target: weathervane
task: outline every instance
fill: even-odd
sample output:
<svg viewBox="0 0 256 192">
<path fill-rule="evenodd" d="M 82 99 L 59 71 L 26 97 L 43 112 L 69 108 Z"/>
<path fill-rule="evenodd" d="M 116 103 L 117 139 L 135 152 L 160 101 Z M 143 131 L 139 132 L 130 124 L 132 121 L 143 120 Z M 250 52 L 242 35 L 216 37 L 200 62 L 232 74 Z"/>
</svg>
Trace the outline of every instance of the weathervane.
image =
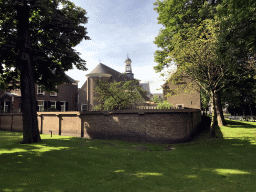
<svg viewBox="0 0 256 192">
<path fill-rule="evenodd" d="M 101 63 L 101 60 L 99 58 L 99 63 Z"/>
<path fill-rule="evenodd" d="M 129 54 L 127 52 L 127 58 L 129 58 Z"/>
</svg>

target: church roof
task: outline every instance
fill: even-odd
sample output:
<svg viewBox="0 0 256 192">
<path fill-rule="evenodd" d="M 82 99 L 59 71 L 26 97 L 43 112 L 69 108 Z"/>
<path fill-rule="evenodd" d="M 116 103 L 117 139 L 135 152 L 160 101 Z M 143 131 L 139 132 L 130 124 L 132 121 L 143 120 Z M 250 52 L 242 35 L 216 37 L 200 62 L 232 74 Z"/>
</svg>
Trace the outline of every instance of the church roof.
<svg viewBox="0 0 256 192">
<path fill-rule="evenodd" d="M 88 74 L 89 76 L 92 75 L 96 75 L 98 76 L 106 74 L 111 75 L 113 80 L 114 80 L 118 82 L 128 80 L 130 80 L 130 78 L 119 72 L 101 63 L 100 63 L 90 72 L 92 73 Z"/>
<path fill-rule="evenodd" d="M 140 83 L 141 86 L 145 91 L 150 92 L 150 90 L 149 83 Z"/>
<path fill-rule="evenodd" d="M 151 95 L 150 90 L 150 88 L 149 83 L 140 83 L 140 85 L 142 88 L 143 89 L 146 91 L 147 91 L 147 96 L 150 96 Z"/>
</svg>

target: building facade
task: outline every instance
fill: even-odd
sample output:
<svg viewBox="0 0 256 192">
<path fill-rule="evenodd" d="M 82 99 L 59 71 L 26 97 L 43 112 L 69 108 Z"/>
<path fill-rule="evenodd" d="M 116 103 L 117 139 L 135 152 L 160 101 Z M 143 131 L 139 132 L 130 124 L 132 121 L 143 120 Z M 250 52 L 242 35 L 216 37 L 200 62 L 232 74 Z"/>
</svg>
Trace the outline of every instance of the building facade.
<svg viewBox="0 0 256 192">
<path fill-rule="evenodd" d="M 171 103 L 173 107 L 182 109 L 186 108 L 199 109 L 201 110 L 200 88 L 194 84 L 192 82 L 188 77 L 184 76 L 180 79 L 182 80 L 176 84 L 170 83 L 172 82 L 166 82 L 163 86 L 162 84 L 164 100 L 166 100 L 170 103 Z M 190 85 L 191 85 L 191 82 L 193 84 L 193 88 L 185 88 Z"/>
<path fill-rule="evenodd" d="M 133 75 L 132 70 L 131 63 L 132 63 L 131 59 L 127 57 L 125 61 L 125 72 L 121 73 L 109 67 L 104 64 L 100 63 L 88 74 L 86 75 L 87 79 L 85 83 L 83 85 L 79 90 L 78 97 L 78 110 L 81 111 L 88 111 L 93 110 L 94 107 L 100 103 L 96 98 L 97 96 L 95 90 L 95 83 L 99 80 L 103 80 L 107 82 L 114 82 L 114 81 L 118 82 L 123 81 L 136 80 L 139 85 L 139 80 L 135 79 L 134 78 L 134 73 Z"/>
<path fill-rule="evenodd" d="M 68 77 L 71 82 L 70 84 L 66 83 L 56 86 L 57 91 L 59 92 L 49 92 L 43 91 L 42 86 L 38 85 L 35 85 L 35 88 L 37 111 L 41 112 L 46 111 L 52 110 L 63 111 L 77 111 L 78 109 L 77 105 L 78 97 L 78 81 L 73 80 L 71 77 Z M 20 89 L 16 89 L 14 90 L 0 91 L 0 111 L 6 113 L 11 112 L 21 112 L 21 93 Z"/>
</svg>

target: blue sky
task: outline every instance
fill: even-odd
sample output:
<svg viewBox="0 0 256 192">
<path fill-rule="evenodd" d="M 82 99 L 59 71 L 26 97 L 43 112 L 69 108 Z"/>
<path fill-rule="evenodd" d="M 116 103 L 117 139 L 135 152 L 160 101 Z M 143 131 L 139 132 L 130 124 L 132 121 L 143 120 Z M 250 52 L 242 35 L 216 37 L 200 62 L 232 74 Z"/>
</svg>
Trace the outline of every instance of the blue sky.
<svg viewBox="0 0 256 192">
<path fill-rule="evenodd" d="M 158 15 L 156 11 L 153 10 L 155 0 L 130 0 L 126 1 L 122 0 L 71 0 L 76 5 L 85 9 L 87 13 L 88 22 L 85 26 L 87 27 L 88 35 L 92 40 L 83 40 L 75 49 L 80 52 L 83 59 L 87 61 L 87 65 L 88 71 L 70 70 L 66 73 L 74 79 L 79 81 L 79 88 L 83 85 L 86 80 L 86 74 L 90 73 L 100 62 L 122 73 L 124 72 L 125 68 L 124 62 L 128 53 L 129 57 L 132 61 L 132 70 L 135 78 L 141 80 L 141 83 L 149 82 L 151 93 L 162 93 L 161 85 L 165 82 L 159 73 L 155 73 L 153 66 L 157 65 L 154 61 L 154 53 L 158 48 L 153 42 L 161 27 L 157 19 Z"/>
</svg>

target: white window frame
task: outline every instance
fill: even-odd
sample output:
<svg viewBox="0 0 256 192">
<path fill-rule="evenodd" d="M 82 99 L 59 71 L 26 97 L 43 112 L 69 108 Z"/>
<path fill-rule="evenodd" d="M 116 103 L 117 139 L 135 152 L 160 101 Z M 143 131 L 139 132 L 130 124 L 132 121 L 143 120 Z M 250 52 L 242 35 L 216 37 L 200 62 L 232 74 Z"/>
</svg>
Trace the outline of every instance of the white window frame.
<svg viewBox="0 0 256 192">
<path fill-rule="evenodd" d="M 45 93 L 46 92 L 42 91 L 42 86 L 41 85 L 37 85 L 37 95 L 45 95 Z"/>
<path fill-rule="evenodd" d="M 50 96 L 57 96 L 57 92 L 51 91 L 50 94 Z M 57 89 L 57 86 L 54 87 Z"/>
<path fill-rule="evenodd" d="M 39 112 L 43 112 L 44 110 L 44 105 L 44 100 L 36 100 L 38 101 L 39 111 Z M 39 105 L 39 102 L 42 102 L 43 104 L 41 105 Z M 41 109 L 41 110 L 40 111 L 40 109 Z"/>
<path fill-rule="evenodd" d="M 176 104 L 176 109 L 184 109 L 184 104 Z M 180 106 L 181 106 L 181 108 L 177 107 Z"/>
<path fill-rule="evenodd" d="M 50 107 L 53 108 L 55 108 L 56 110 L 56 101 L 50 101 L 51 103 Z M 52 102 L 54 102 L 55 104 L 53 107 Z"/>
<path fill-rule="evenodd" d="M 6 101 L 4 101 L 4 113 L 8 113 L 8 104 L 7 106 Z"/>
<path fill-rule="evenodd" d="M 64 103 L 64 105 L 61 105 L 61 112 L 65 112 L 66 110 L 66 101 L 59 101 Z M 64 111 L 63 109 L 64 107 Z"/>
<path fill-rule="evenodd" d="M 88 110 L 87 105 L 88 104 L 81 104 L 81 112 L 86 111 Z M 83 110 L 83 106 L 86 106 L 86 110 Z"/>
</svg>

